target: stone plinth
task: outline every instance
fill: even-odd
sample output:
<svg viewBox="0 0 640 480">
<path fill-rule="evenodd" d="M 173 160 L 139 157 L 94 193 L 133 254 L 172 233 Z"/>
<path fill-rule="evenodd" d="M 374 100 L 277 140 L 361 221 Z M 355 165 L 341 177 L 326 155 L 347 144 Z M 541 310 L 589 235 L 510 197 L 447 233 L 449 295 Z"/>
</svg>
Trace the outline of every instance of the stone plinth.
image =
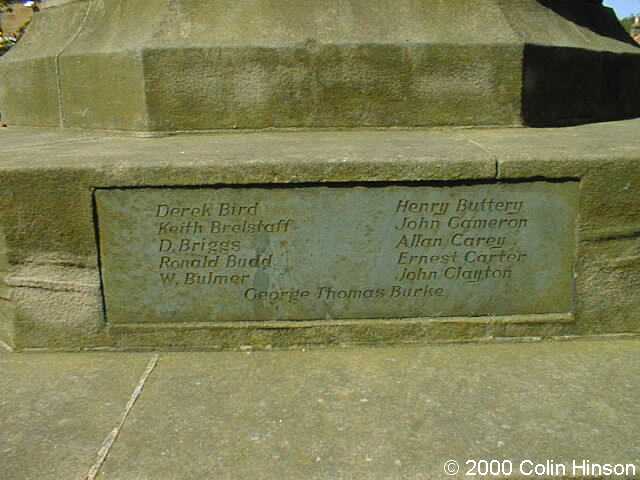
<svg viewBox="0 0 640 480">
<path fill-rule="evenodd" d="M 252 345 L 254 348 L 288 348 L 298 345 L 415 343 L 639 333 L 640 120 L 557 129 L 468 129 L 435 131 L 280 132 L 169 137 L 149 139 L 50 130 L 7 128 L 1 134 L 4 155 L 0 161 L 0 339 L 15 348 L 219 349 Z M 352 291 L 368 284 L 377 290 L 431 283 L 430 298 L 369 300 L 365 294 L 324 303 L 320 297 L 300 307 L 259 297 L 258 288 L 314 290 L 324 285 Z M 452 265 L 478 270 L 479 255 L 494 255 L 487 265 L 493 269 L 513 270 L 510 278 L 491 278 L 488 284 L 437 278 L 396 278 L 404 272 L 398 256 L 406 250 L 417 256 L 429 256 L 433 272 Z M 248 275 L 225 284 L 184 285 L 186 272 L 209 273 L 199 262 L 219 256 L 265 255 L 260 263 L 231 268 L 211 268 L 220 274 Z M 440 230 L 449 242 L 455 232 L 474 239 L 475 245 L 424 245 L 411 239 L 401 245 L 403 233 L 394 227 L 422 219 L 444 221 Z M 465 219 L 483 221 L 459 231 L 443 205 L 455 210 L 460 199 L 491 201 L 495 211 L 470 214 Z M 431 214 L 408 213 L 397 218 L 397 192 L 432 206 Z M 192 250 L 196 242 L 228 242 L 210 254 Z M 162 286 L 159 273 L 175 273 L 183 285 Z M 229 225 L 224 239 L 211 230 L 211 220 Z M 246 208 L 220 216 L 222 203 Z M 444 256 L 459 251 L 460 260 L 441 265 Z M 208 223 L 208 233 L 196 229 L 194 220 Z M 241 298 L 247 286 L 257 298 Z M 450 298 L 443 300 L 437 291 L 444 288 Z M 509 224 L 486 223 L 501 218 Z"/>
<path fill-rule="evenodd" d="M 478 125 L 560 125 L 629 118 L 640 112 L 640 51 L 619 24 L 613 12 L 596 1 L 554 0 L 459 0 L 447 2 L 428 0 L 335 0 L 161 1 L 72 0 L 54 3 L 36 18 L 26 38 L 0 62 L 0 110 L 5 120 L 14 125 L 153 132 L 229 129 L 296 128 L 328 128 Z"/>
<path fill-rule="evenodd" d="M 0 342 L 16 349 L 286 348 L 307 345 L 453 342 L 639 333 L 640 148 L 638 120 L 580 127 L 533 129 L 509 127 L 566 125 L 633 117 L 640 112 L 640 52 L 602 1 L 548 0 L 338 0 L 160 1 L 62 0 L 49 3 L 20 44 L 0 60 L 0 110 L 9 127 L 0 133 Z M 486 128 L 421 128 L 437 126 Z"/>
</svg>

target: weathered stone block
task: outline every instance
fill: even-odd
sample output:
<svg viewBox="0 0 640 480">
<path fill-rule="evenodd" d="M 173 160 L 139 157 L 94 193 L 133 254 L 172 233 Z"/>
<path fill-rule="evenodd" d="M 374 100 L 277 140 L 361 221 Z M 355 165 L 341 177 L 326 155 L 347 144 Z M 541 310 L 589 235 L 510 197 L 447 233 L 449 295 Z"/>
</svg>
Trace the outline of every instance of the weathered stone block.
<svg viewBox="0 0 640 480">
<path fill-rule="evenodd" d="M 164 1 L 68 0 L 53 3 L 38 16 L 24 40 L 0 61 L 0 112 L 13 125 L 66 127 L 137 132 L 166 132 L 220 129 L 398 127 L 465 125 L 563 125 L 633 117 L 640 108 L 640 93 L 636 87 L 640 73 L 640 50 L 622 29 L 613 12 L 597 2 L 568 0 L 459 0 L 452 2 L 425 0 L 350 0 L 337 3 L 329 0 L 267 0 L 206 2 L 189 0 Z"/>
<path fill-rule="evenodd" d="M 639 333 L 638 277 L 640 164 L 638 136 L 638 120 L 560 129 L 481 129 L 413 131 L 299 132 L 190 136 L 144 139 L 98 134 L 83 134 L 9 128 L 2 132 L 5 155 L 0 162 L 0 229 L 4 237 L 3 273 L 5 280 L 1 340 L 18 348 L 221 349 L 249 346 L 257 348 L 286 348 L 306 345 L 484 341 L 489 339 Z M 475 302 L 471 293 L 439 312 L 431 306 L 404 302 L 398 310 L 412 319 L 386 310 L 377 318 L 366 308 L 356 315 L 354 304 L 344 308 L 339 316 L 327 319 L 321 305 L 311 308 L 313 315 L 297 320 L 276 309 L 265 317 L 234 307 L 220 313 L 217 323 L 209 321 L 218 304 L 203 302 L 203 311 L 187 316 L 176 298 L 140 294 L 148 274 L 138 270 L 155 265 L 157 253 L 146 263 L 143 245 L 147 215 L 142 215 L 148 200 L 179 203 L 193 195 L 215 196 L 228 191 L 247 201 L 259 190 L 272 208 L 284 207 L 292 194 L 339 189 L 335 195 L 313 197 L 309 208 L 300 210 L 314 226 L 325 208 L 327 224 L 342 226 L 296 236 L 296 243 L 311 241 L 297 256 L 317 254 L 322 239 L 338 231 L 362 231 L 373 241 L 386 236 L 375 227 L 390 228 L 387 215 L 378 215 L 377 196 L 395 186 L 436 195 L 445 190 L 494 194 L 504 186 L 534 198 L 532 205 L 539 205 L 533 216 L 541 230 L 525 239 L 533 252 L 545 252 L 517 283 L 495 289 Z M 317 261 L 312 259 L 301 271 L 292 264 L 291 277 L 323 269 L 327 280 L 361 272 L 355 264 Z M 547 295 L 535 294 L 528 300 L 523 287 L 557 269 L 562 285 Z M 385 258 L 369 249 L 363 260 L 374 282 L 385 281 Z M 568 220 L 561 229 L 555 227 L 566 194 L 571 199 Z M 333 207 L 342 195 L 354 195 L 354 210 Z M 109 304 L 120 313 L 121 322 L 109 317 Z M 107 213 L 104 195 L 117 199 Z M 167 316 L 150 315 L 149 322 L 138 322 L 155 309 Z M 372 222 L 364 222 L 358 212 L 373 213 Z M 499 312 L 491 312 L 485 308 L 492 300 Z M 552 190 L 537 190 L 535 185 L 551 185 Z M 370 199 L 366 188 L 379 193 Z M 130 274 L 125 262 L 135 264 Z M 105 275 L 101 286 L 99 266 Z M 106 315 L 101 305 L 107 299 Z"/>
<path fill-rule="evenodd" d="M 98 273 L 90 269 L 48 264 L 28 264 L 15 269 L 5 280 L 12 288 L 11 302 L 15 313 L 14 322 L 14 347 L 19 349 L 24 348 L 37 348 L 73 350 L 95 345 L 95 339 L 100 337 L 100 330 L 105 328 L 102 318 L 102 300 Z"/>
</svg>

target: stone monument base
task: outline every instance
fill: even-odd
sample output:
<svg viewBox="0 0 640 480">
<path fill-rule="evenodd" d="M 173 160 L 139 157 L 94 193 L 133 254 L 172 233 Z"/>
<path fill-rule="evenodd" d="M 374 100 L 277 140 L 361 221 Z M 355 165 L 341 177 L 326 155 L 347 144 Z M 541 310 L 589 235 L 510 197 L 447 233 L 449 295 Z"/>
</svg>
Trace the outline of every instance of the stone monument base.
<svg viewBox="0 0 640 480">
<path fill-rule="evenodd" d="M 636 334 L 640 328 L 640 208 L 640 120 L 557 129 L 489 129 L 302 131 L 190 135 L 143 139 L 119 135 L 10 127 L 0 132 L 0 342 L 15 350 L 138 349 L 184 349 L 285 348 L 316 345 L 464 342 L 542 337 Z"/>
</svg>

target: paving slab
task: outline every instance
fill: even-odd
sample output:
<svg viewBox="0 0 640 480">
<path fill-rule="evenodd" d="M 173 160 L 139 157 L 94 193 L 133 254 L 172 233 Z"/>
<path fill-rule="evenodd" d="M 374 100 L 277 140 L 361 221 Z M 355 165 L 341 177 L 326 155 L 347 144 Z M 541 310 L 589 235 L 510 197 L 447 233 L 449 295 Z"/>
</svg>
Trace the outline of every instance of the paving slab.
<svg viewBox="0 0 640 480">
<path fill-rule="evenodd" d="M 471 459 L 495 459 L 513 461 L 513 478 L 527 478 L 518 474 L 522 462 L 567 464 L 572 469 L 572 460 L 636 466 L 640 472 L 640 341 L 627 340 L 445 346 L 313 351 L 169 354 L 163 355 L 97 478 L 112 480 L 227 479 L 385 479 L 419 479 L 464 478 L 465 462 Z M 453 459 L 462 467 L 460 475 L 446 476 L 443 465 Z"/>
<path fill-rule="evenodd" d="M 0 354 L 0 480 L 67 480 L 84 479 L 93 464 L 105 438 L 118 424 L 127 404 L 152 355 L 146 354 Z"/>
</svg>

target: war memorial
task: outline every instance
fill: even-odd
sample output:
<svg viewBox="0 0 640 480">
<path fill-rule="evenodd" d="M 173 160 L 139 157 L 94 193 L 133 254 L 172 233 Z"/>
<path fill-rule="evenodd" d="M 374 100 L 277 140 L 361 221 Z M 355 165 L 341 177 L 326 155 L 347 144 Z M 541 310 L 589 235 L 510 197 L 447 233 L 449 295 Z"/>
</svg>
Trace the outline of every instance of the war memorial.
<svg viewBox="0 0 640 480">
<path fill-rule="evenodd" d="M 25 36 L 0 61 L 0 171 L 0 480 L 161 480 L 194 479 L 427 480 L 453 478 L 640 478 L 640 382 L 640 57 L 640 50 L 600 0 L 52 0 L 42 3 Z"/>
<path fill-rule="evenodd" d="M 622 29 L 613 12 L 596 1 L 352 2 L 218 2 L 204 9 L 200 2 L 101 2 L 81 1 L 52 2 L 38 14 L 26 38 L 0 61 L 0 109 L 10 127 L 2 132 L 0 215 L 0 340 L 13 349 L 210 349 L 284 347 L 336 344 L 420 343 L 515 338 L 637 333 L 639 310 L 640 158 L 635 117 L 640 110 L 640 50 Z"/>
</svg>

